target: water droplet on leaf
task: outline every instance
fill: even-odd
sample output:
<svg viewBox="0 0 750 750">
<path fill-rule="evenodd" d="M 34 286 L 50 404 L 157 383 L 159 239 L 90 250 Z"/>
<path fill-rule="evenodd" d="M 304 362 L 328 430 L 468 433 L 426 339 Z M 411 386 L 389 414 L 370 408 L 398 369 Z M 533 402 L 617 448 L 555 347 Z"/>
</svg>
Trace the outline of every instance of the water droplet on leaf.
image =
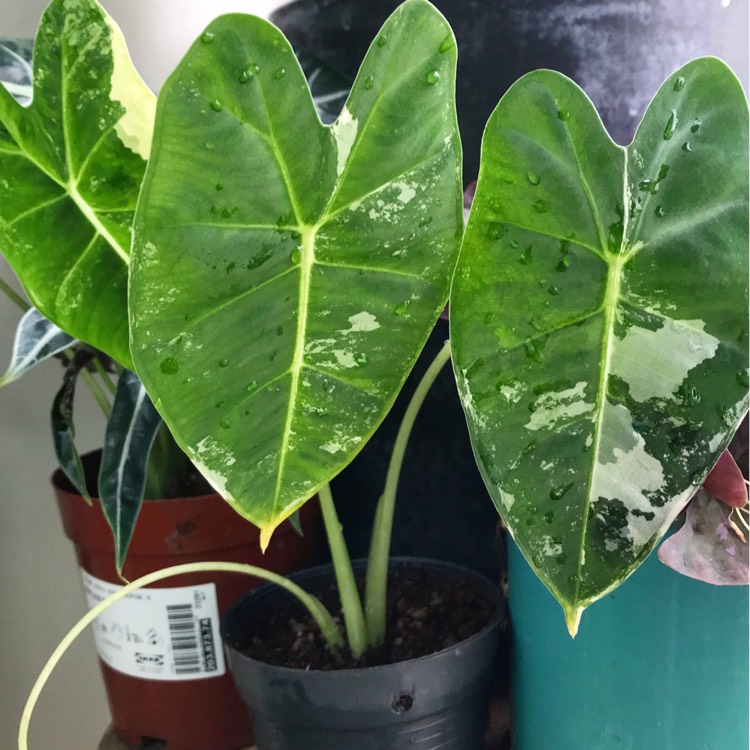
<svg viewBox="0 0 750 750">
<path fill-rule="evenodd" d="M 744 370 L 740 370 L 736 373 L 736 377 L 738 384 L 744 388 L 750 387 L 750 380 L 748 376 L 748 371 L 743 369 Z"/>
<path fill-rule="evenodd" d="M 224 358 L 218 362 L 218 366 L 221 368 L 225 368 L 227 367 L 229 363 L 228 359 Z"/>
<path fill-rule="evenodd" d="M 658 218 L 662 218 L 666 215 L 664 210 L 662 206 L 657 206 L 655 210 L 655 214 Z"/>
<path fill-rule="evenodd" d="M 408 306 L 408 302 L 397 305 L 395 309 L 394 307 L 394 312 L 397 316 L 401 316 L 405 314 L 407 311 Z"/>
<path fill-rule="evenodd" d="M 540 179 L 538 175 L 532 172 L 528 172 L 527 175 L 528 181 L 533 185 L 538 185 L 540 181 Z"/>
<path fill-rule="evenodd" d="M 454 45 L 453 35 L 449 35 L 444 38 L 439 47 L 439 52 L 444 53 L 450 50 Z"/>
<path fill-rule="evenodd" d="M 681 76 L 679 76 L 675 81 L 673 88 L 674 91 L 677 92 L 681 91 L 684 87 L 685 83 L 685 78 Z"/>
<path fill-rule="evenodd" d="M 700 130 L 701 126 L 701 122 L 699 118 L 696 118 L 693 125 L 692 125 L 690 129 L 692 133 L 696 133 Z"/>
<path fill-rule="evenodd" d="M 569 120 L 570 116 L 570 112 L 567 110 L 558 110 L 558 117 L 561 121 L 565 121 Z"/>
<path fill-rule="evenodd" d="M 665 140 L 670 140 L 673 136 L 677 126 L 678 118 L 676 112 L 672 110 L 668 121 L 665 128 L 663 136 Z"/>
<path fill-rule="evenodd" d="M 274 74 L 274 78 L 275 80 L 279 80 L 283 78 L 286 74 L 287 70 L 283 67 L 280 67 Z"/>
<path fill-rule="evenodd" d="M 205 44 L 209 44 L 214 41 L 215 35 L 213 32 L 206 30 L 201 36 L 201 42 Z"/>
<path fill-rule="evenodd" d="M 294 248 L 291 252 L 290 257 L 291 263 L 295 265 L 299 264 L 301 259 L 301 250 L 298 248 Z"/>
<path fill-rule="evenodd" d="M 518 262 L 524 265 L 529 265 L 532 260 L 532 245 L 527 245 L 523 250 L 521 254 L 518 258 Z"/>
<path fill-rule="evenodd" d="M 374 80 L 373 76 L 368 76 L 365 80 L 364 84 L 364 88 L 368 90 L 372 89 L 372 88 L 374 84 Z"/>
<path fill-rule="evenodd" d="M 179 363 L 175 358 L 169 357 L 163 360 L 160 364 L 160 369 L 163 374 L 172 375 L 177 374 L 179 370 Z"/>
<path fill-rule="evenodd" d="M 377 42 L 377 46 L 381 48 L 385 46 L 386 45 L 388 41 L 387 36 L 383 34 L 378 37 Z"/>
<path fill-rule="evenodd" d="M 222 419 L 219 423 L 220 427 L 223 429 L 229 429 L 230 425 L 230 421 L 227 419 Z"/>
<path fill-rule="evenodd" d="M 550 204 L 547 200 L 539 199 L 532 204 L 532 208 L 539 214 L 543 214 L 548 212 L 550 208 Z"/>
<path fill-rule="evenodd" d="M 246 391 L 249 393 L 253 392 L 257 387 L 257 382 L 255 381 L 251 381 L 246 387 Z"/>
<path fill-rule="evenodd" d="M 218 98 L 213 100 L 212 100 L 210 105 L 212 109 L 213 110 L 218 113 L 222 111 L 223 110 L 223 106 L 220 100 Z"/>
<path fill-rule="evenodd" d="M 434 69 L 429 72 L 426 77 L 427 83 L 433 85 L 437 83 L 440 79 L 440 75 L 439 71 Z"/>
</svg>

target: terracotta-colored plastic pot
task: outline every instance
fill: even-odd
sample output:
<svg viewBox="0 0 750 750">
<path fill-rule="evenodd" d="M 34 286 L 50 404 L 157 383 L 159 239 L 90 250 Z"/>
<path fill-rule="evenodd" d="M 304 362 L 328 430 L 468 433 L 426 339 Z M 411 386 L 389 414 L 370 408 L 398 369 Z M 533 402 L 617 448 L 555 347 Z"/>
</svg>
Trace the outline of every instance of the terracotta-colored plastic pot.
<svg viewBox="0 0 750 750">
<path fill-rule="evenodd" d="M 258 529 L 240 517 L 218 494 L 144 502 L 123 569 L 123 575 L 128 581 L 171 565 L 208 560 L 251 563 L 283 574 L 319 563 L 320 518 L 317 502 L 307 503 L 300 516 L 305 536 L 300 537 L 287 522 L 277 530 L 265 554 L 260 553 Z M 237 694 L 228 670 L 218 677 L 202 675 L 200 679 L 151 679 L 131 675 L 113 668 L 100 659 L 114 726 L 121 738 L 135 749 L 159 739 L 170 750 L 239 750 L 254 744 L 253 735 L 246 708 Z M 122 585 L 115 568 L 112 535 L 97 499 L 90 507 L 74 490 L 59 469 L 51 477 L 66 534 L 74 543 L 78 560 L 84 574 L 109 584 Z M 230 573 L 207 573 L 180 576 L 154 584 L 153 588 L 195 587 L 214 583 L 219 617 L 248 587 L 249 577 Z M 98 454 L 92 454 L 83 459 L 91 465 L 98 463 Z M 221 645 L 217 639 L 214 645 L 221 662 Z M 117 632 L 119 639 L 130 637 Z"/>
</svg>

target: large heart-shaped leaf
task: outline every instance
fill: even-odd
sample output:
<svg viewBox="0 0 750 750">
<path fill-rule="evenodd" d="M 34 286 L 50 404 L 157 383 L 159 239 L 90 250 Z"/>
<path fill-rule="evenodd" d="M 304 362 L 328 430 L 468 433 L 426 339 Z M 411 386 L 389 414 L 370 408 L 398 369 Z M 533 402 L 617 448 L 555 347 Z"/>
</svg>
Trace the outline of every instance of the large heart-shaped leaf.
<svg viewBox="0 0 750 750">
<path fill-rule="evenodd" d="M 530 564 L 564 607 L 570 631 L 575 632 L 583 608 L 623 581 L 647 556 L 725 448 L 747 406 L 748 108 L 739 82 L 718 59 L 701 59 L 687 65 L 666 81 L 649 108 L 632 144 L 625 149 L 611 142 L 590 102 L 577 86 L 560 74 L 544 70 L 524 76 L 502 99 L 486 128 L 479 181 L 452 293 L 452 335 L 456 374 L 480 468 L 496 505 Z"/>
<path fill-rule="evenodd" d="M 150 145 L 155 99 L 132 67 L 120 30 L 94 0 L 54 0 L 42 18 L 34 49 L 34 84 L 32 104 L 24 109 L 4 87 L 0 85 L 0 247 L 38 309 L 66 332 L 108 353 L 127 366 L 130 362 L 127 323 L 127 269 L 132 219 Z"/>
<path fill-rule="evenodd" d="M 462 228 L 460 173 L 461 158 L 454 99 L 456 49 L 450 26 L 425 0 L 407 0 L 388 21 L 368 53 L 343 112 L 330 128 L 320 123 L 305 79 L 291 48 L 279 31 L 261 19 L 236 14 L 215 20 L 189 52 L 160 93 L 152 154 L 137 212 L 130 294 L 133 354 L 139 374 L 176 438 L 211 482 L 245 516 L 262 528 L 264 543 L 273 529 L 353 459 L 388 411 L 446 301 Z"/>
</svg>

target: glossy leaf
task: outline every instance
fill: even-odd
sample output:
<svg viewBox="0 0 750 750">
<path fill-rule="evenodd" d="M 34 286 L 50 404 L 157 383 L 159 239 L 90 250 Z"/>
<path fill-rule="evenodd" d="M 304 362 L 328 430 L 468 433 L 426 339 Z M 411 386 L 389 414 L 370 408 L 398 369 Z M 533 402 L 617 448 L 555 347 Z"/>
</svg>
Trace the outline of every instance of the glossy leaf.
<svg viewBox="0 0 750 750">
<path fill-rule="evenodd" d="M 129 362 L 126 286 L 132 219 L 147 157 L 153 124 L 154 97 L 133 69 L 120 31 L 94 0 L 54 0 L 43 16 L 34 48 L 34 90 L 32 103 L 24 109 L 4 87 L 0 86 L 0 249 L 18 275 L 33 303 L 44 315 L 73 336 L 99 348 L 127 366 Z"/>
<path fill-rule="evenodd" d="M 79 351 L 67 368 L 63 380 L 63 385 L 54 398 L 51 413 L 51 423 L 54 448 L 58 463 L 63 472 L 81 496 L 90 502 L 90 496 L 80 455 L 75 444 L 75 431 L 73 414 L 75 391 L 79 374 L 82 368 L 86 366 L 93 356 L 90 352 Z"/>
<path fill-rule="evenodd" d="M 77 343 L 77 340 L 70 336 L 57 326 L 46 318 L 35 308 L 31 308 L 23 316 L 16 331 L 10 365 L 6 372 L 0 379 L 0 387 L 16 380 L 37 364 L 58 354 Z"/>
<path fill-rule="evenodd" d="M 243 515 L 261 527 L 265 544 L 273 529 L 351 461 L 387 413 L 446 301 L 461 231 L 460 147 L 454 101 L 456 50 L 451 30 L 440 14 L 425 0 L 409 0 L 392 15 L 368 53 L 343 112 L 331 128 L 321 124 L 297 60 L 281 33 L 262 19 L 233 14 L 213 22 L 160 92 L 152 156 L 138 209 L 130 290 L 133 354 L 137 369 L 174 435 L 206 477 Z"/>
<path fill-rule="evenodd" d="M 102 508 L 114 535 L 117 569 L 121 571 L 143 501 L 147 467 L 154 439 L 162 421 L 140 381 L 133 372 L 125 370 L 119 378 L 112 410 L 108 420 L 98 482 Z"/>
<path fill-rule="evenodd" d="M 650 105 L 633 143 L 625 149 L 610 141 L 591 102 L 573 82 L 549 70 L 526 75 L 504 95 L 485 131 L 480 177 L 450 301 L 455 373 L 479 465 L 495 504 L 532 567 L 563 605 L 570 630 L 575 633 L 582 610 L 621 582 L 645 559 L 721 454 L 747 407 L 748 127 L 747 102 L 735 76 L 717 59 L 699 59 L 670 76 Z"/>
<path fill-rule="evenodd" d="M 747 539 L 739 537 L 738 532 L 745 534 L 731 519 L 732 509 L 704 491 L 699 491 L 687 506 L 685 524 L 681 529 L 662 543 L 658 551 L 658 556 L 661 561 L 679 573 L 715 585 L 746 585 L 750 582 Z"/>
</svg>

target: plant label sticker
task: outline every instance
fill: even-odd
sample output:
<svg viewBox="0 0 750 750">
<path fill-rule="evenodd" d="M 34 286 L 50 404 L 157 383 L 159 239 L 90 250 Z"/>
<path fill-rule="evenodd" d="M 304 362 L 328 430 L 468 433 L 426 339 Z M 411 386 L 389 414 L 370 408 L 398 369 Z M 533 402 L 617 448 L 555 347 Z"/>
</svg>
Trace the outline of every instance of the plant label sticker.
<svg viewBox="0 0 750 750">
<path fill-rule="evenodd" d="M 176 588 L 145 588 L 132 592 L 98 616 L 92 625 L 97 651 L 102 661 L 115 670 L 134 677 L 160 681 L 182 681 L 211 678 L 225 674 L 226 670 L 219 630 L 219 618 L 215 584 Z M 97 578 L 81 570 L 89 610 L 123 587 Z"/>
</svg>

